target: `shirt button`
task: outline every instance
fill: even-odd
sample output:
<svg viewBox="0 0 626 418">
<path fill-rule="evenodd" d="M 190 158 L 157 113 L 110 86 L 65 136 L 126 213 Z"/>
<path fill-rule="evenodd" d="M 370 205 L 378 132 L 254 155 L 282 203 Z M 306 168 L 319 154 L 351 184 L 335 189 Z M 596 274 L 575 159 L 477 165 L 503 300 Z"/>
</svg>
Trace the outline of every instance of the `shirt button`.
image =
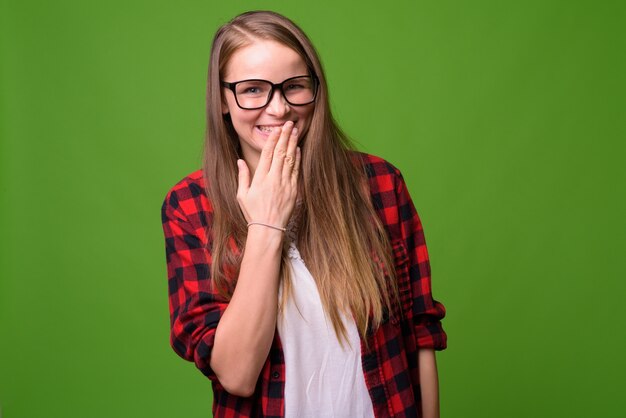
<svg viewBox="0 0 626 418">
<path fill-rule="evenodd" d="M 279 372 L 276 371 L 272 373 L 272 378 L 277 379 L 281 376 L 280 375 Z"/>
</svg>

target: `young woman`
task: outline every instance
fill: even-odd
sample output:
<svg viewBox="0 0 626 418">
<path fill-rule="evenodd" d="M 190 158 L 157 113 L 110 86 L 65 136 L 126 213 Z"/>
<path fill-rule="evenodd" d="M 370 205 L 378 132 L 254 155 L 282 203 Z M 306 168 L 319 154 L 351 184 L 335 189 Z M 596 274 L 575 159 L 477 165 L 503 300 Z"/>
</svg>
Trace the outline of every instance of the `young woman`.
<svg viewBox="0 0 626 418">
<path fill-rule="evenodd" d="M 212 45 L 207 92 L 207 130 L 203 168 L 181 180 L 167 195 L 162 210 L 166 243 L 173 350 L 193 363 L 213 382 L 215 417 L 435 417 L 439 416 L 438 385 L 434 351 L 446 348 L 446 336 L 440 324 L 445 308 L 432 298 L 428 257 L 422 227 L 399 171 L 382 159 L 351 150 L 351 145 L 332 119 L 325 76 L 315 49 L 300 28 L 283 16 L 270 12 L 251 12 L 240 15 L 219 29 Z"/>
</svg>

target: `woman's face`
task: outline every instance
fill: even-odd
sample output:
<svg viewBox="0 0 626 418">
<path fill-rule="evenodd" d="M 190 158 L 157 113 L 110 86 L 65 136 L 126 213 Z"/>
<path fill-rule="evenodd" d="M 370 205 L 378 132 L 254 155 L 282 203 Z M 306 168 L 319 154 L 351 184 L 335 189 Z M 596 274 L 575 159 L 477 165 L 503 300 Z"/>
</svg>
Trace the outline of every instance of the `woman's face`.
<svg viewBox="0 0 626 418">
<path fill-rule="evenodd" d="M 313 103 L 302 106 L 294 106 L 289 104 L 278 89 L 274 91 L 269 103 L 263 108 L 252 110 L 242 109 L 238 106 L 233 92 L 227 88 L 223 88 L 223 99 L 222 110 L 224 114 L 229 113 L 235 130 L 238 135 L 244 159 L 252 170 L 256 168 L 260 153 L 272 130 L 282 126 L 287 121 L 293 121 L 299 132 L 299 137 L 303 137 L 309 127 L 314 107 Z M 266 80 L 276 84 L 292 77 L 308 75 L 308 69 L 302 58 L 293 50 L 275 41 L 267 40 L 256 40 L 250 44 L 237 50 L 231 57 L 226 66 L 223 81 L 232 83 L 243 80 L 252 79 Z"/>
</svg>

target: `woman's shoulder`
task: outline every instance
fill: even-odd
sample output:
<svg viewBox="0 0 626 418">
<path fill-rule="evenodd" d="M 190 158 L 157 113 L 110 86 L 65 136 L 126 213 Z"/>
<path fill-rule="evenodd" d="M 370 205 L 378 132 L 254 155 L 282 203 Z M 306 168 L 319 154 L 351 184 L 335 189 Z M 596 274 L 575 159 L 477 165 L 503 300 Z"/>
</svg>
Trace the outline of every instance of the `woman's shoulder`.
<svg viewBox="0 0 626 418">
<path fill-rule="evenodd" d="M 166 194 L 163 204 L 163 208 L 178 211 L 185 213 L 204 211 L 210 211 L 210 205 L 206 196 L 204 179 L 202 170 L 197 170 L 184 177 L 175 184 Z"/>
<path fill-rule="evenodd" d="M 362 165 L 370 181 L 377 181 L 386 178 L 395 181 L 395 178 L 402 179 L 402 174 L 398 168 L 388 161 L 378 156 L 358 151 L 351 151 L 351 157 Z"/>
<path fill-rule="evenodd" d="M 184 177 L 180 180 L 169 190 L 168 195 L 175 193 L 184 193 L 187 191 L 192 194 L 196 194 L 199 192 L 204 193 L 204 180 L 202 170 L 197 170 Z"/>
</svg>

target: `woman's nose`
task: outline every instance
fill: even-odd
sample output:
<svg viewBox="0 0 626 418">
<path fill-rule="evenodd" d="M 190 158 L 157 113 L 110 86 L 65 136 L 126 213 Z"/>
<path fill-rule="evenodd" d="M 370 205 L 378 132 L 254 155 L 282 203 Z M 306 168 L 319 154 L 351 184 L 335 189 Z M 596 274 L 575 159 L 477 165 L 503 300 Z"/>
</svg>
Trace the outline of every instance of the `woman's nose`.
<svg viewBox="0 0 626 418">
<path fill-rule="evenodd" d="M 277 117 L 281 117 L 288 113 L 290 109 L 289 106 L 282 93 L 279 89 L 275 89 L 269 102 L 266 108 L 266 112 L 272 115 Z"/>
</svg>

